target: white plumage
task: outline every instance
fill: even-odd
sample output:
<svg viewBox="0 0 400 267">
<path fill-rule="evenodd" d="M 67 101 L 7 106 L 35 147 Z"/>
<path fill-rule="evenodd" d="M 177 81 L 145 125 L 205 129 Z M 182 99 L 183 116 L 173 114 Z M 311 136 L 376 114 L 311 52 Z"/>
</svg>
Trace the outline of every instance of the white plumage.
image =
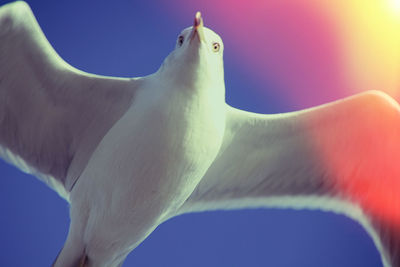
<svg viewBox="0 0 400 267">
<path fill-rule="evenodd" d="M 388 96 L 378 92 L 368 92 L 312 109 L 285 114 L 261 115 L 237 110 L 225 104 L 224 97 L 225 91 L 222 60 L 223 44 L 219 36 L 203 26 L 200 14 L 196 15 L 194 26 L 184 30 L 178 39 L 176 47 L 155 74 L 133 79 L 105 77 L 85 73 L 70 66 L 57 55 L 45 38 L 27 5 L 21 1 L 1 7 L 0 15 L 0 157 L 44 181 L 71 204 L 71 223 L 68 238 L 54 265 L 59 266 L 120 266 L 129 252 L 139 244 L 162 222 L 178 214 L 207 210 L 264 207 L 285 207 L 319 209 L 343 213 L 360 222 L 372 237 L 381 254 L 384 266 L 400 266 L 399 199 L 396 195 L 400 177 L 400 167 L 391 159 L 400 157 L 400 116 L 398 104 Z M 388 212 L 380 212 L 374 204 L 377 200 L 376 194 L 383 191 L 386 195 L 394 194 L 392 206 L 383 201 Z M 373 189 L 358 189 L 360 181 Z"/>
</svg>

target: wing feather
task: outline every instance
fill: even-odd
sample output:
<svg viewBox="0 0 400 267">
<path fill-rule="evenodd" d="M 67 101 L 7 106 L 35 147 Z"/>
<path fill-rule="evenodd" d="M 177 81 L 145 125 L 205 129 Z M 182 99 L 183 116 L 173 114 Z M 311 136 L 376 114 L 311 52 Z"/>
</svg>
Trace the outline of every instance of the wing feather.
<svg viewBox="0 0 400 267">
<path fill-rule="evenodd" d="M 128 79 L 99 76 L 83 72 L 72 67 L 62 60 L 50 45 L 40 28 L 29 7 L 25 2 L 16 2 L 0 7 L 0 156 L 8 162 L 13 164 L 27 172 L 35 175 L 68 200 L 68 193 L 86 165 L 92 153 L 102 138 L 115 122 L 120 118 L 133 102 L 135 93 L 140 86 L 141 80 L 137 78 Z"/>
<path fill-rule="evenodd" d="M 227 107 L 227 123 L 223 145 L 218 156 L 183 207 L 181 213 L 207 210 L 264 207 L 319 209 L 344 214 L 360 222 L 370 234 L 381 253 L 385 266 L 400 266 L 400 165 L 398 161 L 400 157 L 400 107 L 395 101 L 383 93 L 371 91 L 318 107 L 302 111 L 283 114 L 261 115 L 242 111 Z"/>
</svg>

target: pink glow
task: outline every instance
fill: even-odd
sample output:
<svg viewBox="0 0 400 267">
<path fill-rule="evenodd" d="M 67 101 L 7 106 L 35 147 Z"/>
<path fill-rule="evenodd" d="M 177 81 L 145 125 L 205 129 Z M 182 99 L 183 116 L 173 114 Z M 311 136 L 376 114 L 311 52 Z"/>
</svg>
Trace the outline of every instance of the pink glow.
<svg viewBox="0 0 400 267">
<path fill-rule="evenodd" d="M 323 103 L 369 89 L 379 89 L 397 98 L 400 88 L 400 40 L 398 36 L 400 25 L 386 0 L 377 2 L 373 0 L 362 1 L 358 0 L 348 1 L 341 0 L 324 3 L 314 0 L 297 1 L 291 0 L 215 1 L 207 0 L 195 3 L 181 0 L 181 6 L 189 12 L 201 10 L 206 24 L 220 33 L 225 42 L 225 49 L 234 49 L 237 61 L 243 63 L 243 74 L 252 76 L 261 83 L 276 84 L 278 88 L 269 88 L 264 90 L 275 90 L 274 94 L 284 96 L 293 107 L 297 109 Z"/>
</svg>

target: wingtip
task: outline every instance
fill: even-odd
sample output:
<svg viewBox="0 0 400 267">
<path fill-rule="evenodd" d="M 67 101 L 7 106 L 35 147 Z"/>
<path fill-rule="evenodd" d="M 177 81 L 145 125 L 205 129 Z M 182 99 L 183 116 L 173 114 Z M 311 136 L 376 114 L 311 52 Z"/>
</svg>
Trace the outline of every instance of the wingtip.
<svg viewBox="0 0 400 267">
<path fill-rule="evenodd" d="M 0 6 L 0 36 L 5 35 L 17 26 L 23 24 L 22 22 L 26 22 L 27 18 L 29 19 L 34 16 L 30 7 L 26 2 L 22 1 L 17 1 L 15 2 L 7 3 L 7 4 Z"/>
<path fill-rule="evenodd" d="M 0 18 L 13 18 L 22 16 L 26 16 L 27 13 L 32 13 L 32 11 L 30 7 L 27 2 L 21 1 L 18 1 L 9 3 L 0 6 Z"/>
<path fill-rule="evenodd" d="M 1 6 L 1 10 L 31 10 L 31 9 L 28 3 L 24 1 L 14 1 L 16 2 L 11 2 L 3 5 Z"/>
</svg>

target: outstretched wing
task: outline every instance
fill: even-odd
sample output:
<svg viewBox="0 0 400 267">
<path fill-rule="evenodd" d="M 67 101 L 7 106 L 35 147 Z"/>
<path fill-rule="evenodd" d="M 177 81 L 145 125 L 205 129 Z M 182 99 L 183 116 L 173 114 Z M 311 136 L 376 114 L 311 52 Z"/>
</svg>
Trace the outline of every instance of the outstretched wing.
<svg viewBox="0 0 400 267">
<path fill-rule="evenodd" d="M 227 122 L 224 142 L 219 154 L 195 190 L 181 209 L 180 213 L 222 209 L 236 209 L 256 207 L 267 207 L 321 209 L 345 214 L 360 222 L 372 237 L 381 254 L 385 266 L 400 266 L 400 109 L 398 104 L 388 96 L 378 92 L 367 92 L 349 98 L 307 110 L 285 114 L 261 115 L 242 111 L 227 107 Z"/>
<path fill-rule="evenodd" d="M 134 95 L 140 84 L 140 79 L 127 79 L 106 77 L 88 74 L 73 68 L 61 59 L 53 49 L 43 34 L 28 5 L 22 1 L 5 5 L 0 8 L 0 157 L 15 165 L 26 172 L 33 174 L 48 184 L 62 196 L 68 200 L 68 193 L 86 165 L 92 153 L 105 134 L 124 113 L 132 103 Z"/>
</svg>

